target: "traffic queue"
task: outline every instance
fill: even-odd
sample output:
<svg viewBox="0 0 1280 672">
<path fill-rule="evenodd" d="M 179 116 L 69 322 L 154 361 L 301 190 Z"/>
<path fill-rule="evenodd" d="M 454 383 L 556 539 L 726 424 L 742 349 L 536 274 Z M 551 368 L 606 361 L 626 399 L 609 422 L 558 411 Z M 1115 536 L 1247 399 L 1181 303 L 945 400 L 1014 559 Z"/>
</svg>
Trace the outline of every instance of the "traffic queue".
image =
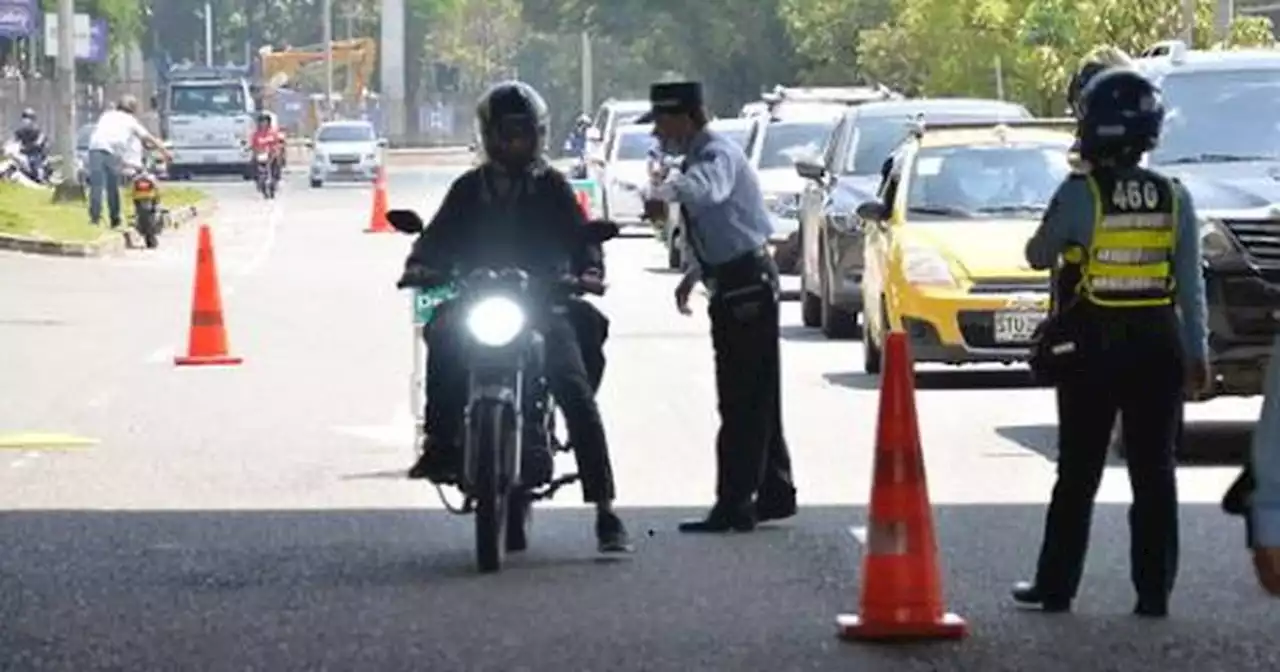
<svg viewBox="0 0 1280 672">
<path fill-rule="evenodd" d="M 1276 156 L 1258 150 L 1276 146 L 1277 108 L 1264 87 L 1250 85 L 1280 69 L 1280 55 L 1270 50 L 1196 51 L 1172 40 L 1132 58 L 1108 48 L 1091 55 L 1071 84 L 1069 118 L 1036 118 L 1023 106 L 1000 100 L 949 98 L 911 99 L 879 86 L 820 89 L 775 88 L 732 119 L 707 119 L 708 138 L 654 146 L 647 139 L 672 137 L 656 102 L 606 100 L 588 128 L 585 172 L 603 218 L 654 228 L 672 267 L 684 270 L 676 301 L 701 279 L 722 296 L 713 270 L 738 260 L 709 258 L 740 235 L 745 241 L 756 226 L 739 202 L 757 188 L 768 214 L 768 263 L 742 261 L 777 291 L 776 272 L 799 275 L 803 323 L 835 339 L 863 336 L 866 373 L 880 374 L 890 334 L 906 338 L 915 364 L 1029 364 L 1038 381 L 1058 388 L 1060 463 L 1035 577 L 1012 591 L 1015 602 L 1052 612 L 1069 611 L 1079 585 L 1094 499 L 1109 448 L 1120 448 L 1127 459 L 1135 500 L 1131 518 L 1135 615 L 1165 617 L 1177 571 L 1178 533 L 1175 456 L 1182 439 L 1184 402 L 1262 394 L 1280 374 L 1271 357 L 1276 332 L 1280 219 L 1259 207 L 1271 199 L 1253 192 L 1249 164 L 1263 177 Z M 1274 594 L 1280 581 L 1280 456 L 1274 442 L 1280 407 L 1269 394 L 1251 465 L 1223 500 L 1224 510 L 1244 516 L 1260 582 Z M 718 365 L 752 370 L 753 377 L 718 380 L 722 400 L 732 385 L 775 388 L 776 371 L 754 328 L 718 326 L 713 300 L 712 318 Z M 720 460 L 757 465 L 777 451 L 789 483 L 785 444 L 769 413 L 757 428 L 750 459 L 720 446 Z M 721 498 L 700 527 L 729 530 L 745 519 L 740 488 L 721 482 Z M 656 87 L 682 112 L 701 107 L 700 90 Z M 719 147 L 734 144 L 750 168 L 755 187 L 730 178 L 734 153 Z M 1219 120 L 1242 114 L 1247 129 L 1223 129 Z M 739 416 L 726 410 L 722 440 Z M 760 396 L 755 408 L 772 408 L 770 397 Z"/>
</svg>

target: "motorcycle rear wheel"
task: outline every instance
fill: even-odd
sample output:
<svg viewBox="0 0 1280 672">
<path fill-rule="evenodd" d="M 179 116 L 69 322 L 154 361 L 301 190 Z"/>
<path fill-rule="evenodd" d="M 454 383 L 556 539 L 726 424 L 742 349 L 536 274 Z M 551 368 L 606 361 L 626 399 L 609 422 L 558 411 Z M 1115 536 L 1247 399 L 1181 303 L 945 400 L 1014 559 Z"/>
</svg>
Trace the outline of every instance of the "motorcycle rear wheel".
<svg viewBox="0 0 1280 672">
<path fill-rule="evenodd" d="M 149 249 L 154 249 L 158 246 L 157 227 L 157 221 L 154 213 L 145 207 L 136 209 L 135 213 L 137 229 L 143 237 L 145 245 Z"/>
<path fill-rule="evenodd" d="M 503 456 L 512 451 L 516 424 L 509 406 L 494 402 L 480 402 L 471 412 L 470 439 L 468 449 L 476 452 L 471 457 L 475 465 L 474 480 L 467 485 L 475 504 L 474 520 L 477 563 L 480 571 L 486 573 L 499 572 L 504 558 L 508 515 L 510 476 L 504 473 Z"/>
</svg>

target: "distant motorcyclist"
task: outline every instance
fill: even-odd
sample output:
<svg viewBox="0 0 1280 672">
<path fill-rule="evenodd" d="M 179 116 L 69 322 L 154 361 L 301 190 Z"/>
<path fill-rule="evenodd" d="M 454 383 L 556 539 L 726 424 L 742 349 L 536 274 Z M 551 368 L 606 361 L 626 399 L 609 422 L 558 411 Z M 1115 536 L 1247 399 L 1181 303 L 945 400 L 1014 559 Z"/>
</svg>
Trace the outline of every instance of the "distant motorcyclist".
<svg viewBox="0 0 1280 672">
<path fill-rule="evenodd" d="M 271 115 L 265 111 L 257 116 L 257 123 L 250 140 L 250 147 L 255 154 L 259 152 L 267 152 L 270 157 L 269 167 L 272 171 L 272 178 L 279 180 L 284 150 L 284 142 L 281 134 L 278 129 L 274 128 Z"/>
<path fill-rule="evenodd" d="M 603 259 L 586 234 L 586 222 L 568 182 L 542 158 L 547 128 L 548 108 L 541 95 L 525 83 L 507 81 L 493 86 L 477 103 L 477 116 L 484 152 L 484 162 L 457 178 L 410 253 L 399 287 L 436 284 L 452 271 L 464 273 L 476 268 L 518 267 L 534 277 L 553 281 L 569 274 L 589 282 L 601 282 Z M 587 340 L 604 338 L 598 329 L 607 322 L 587 302 L 569 302 L 567 314 L 549 310 L 535 317 L 546 338 L 546 373 L 551 390 L 564 415 L 577 461 L 585 500 L 597 506 L 595 530 L 601 552 L 631 551 L 628 533 L 612 507 L 615 491 L 604 427 L 598 410 L 589 362 L 600 346 Z M 428 342 L 426 432 L 422 456 L 410 471 L 410 478 L 426 478 L 434 482 L 455 482 L 459 469 L 467 378 L 460 361 L 460 321 L 451 304 L 445 303 L 425 335 Z"/>
<path fill-rule="evenodd" d="M 37 116 L 33 109 L 27 108 L 21 114 L 20 124 L 12 136 L 19 146 L 19 151 L 26 160 L 30 176 L 38 181 L 43 181 L 47 154 L 47 137 L 38 123 Z"/>
<path fill-rule="evenodd" d="M 578 117 L 572 130 L 566 139 L 564 146 L 565 153 L 576 160 L 571 176 L 575 179 L 583 179 L 587 178 L 586 156 L 588 141 L 588 132 L 591 126 L 591 119 L 587 114 L 583 114 Z"/>
</svg>

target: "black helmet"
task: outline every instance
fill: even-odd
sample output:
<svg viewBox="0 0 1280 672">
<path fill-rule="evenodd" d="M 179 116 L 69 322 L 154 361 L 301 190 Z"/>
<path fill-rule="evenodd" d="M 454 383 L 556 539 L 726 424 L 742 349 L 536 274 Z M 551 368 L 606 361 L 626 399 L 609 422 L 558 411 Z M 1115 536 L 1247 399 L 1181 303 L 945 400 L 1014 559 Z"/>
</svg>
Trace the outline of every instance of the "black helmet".
<svg viewBox="0 0 1280 672">
<path fill-rule="evenodd" d="M 258 124 L 269 123 L 273 120 L 272 119 L 270 113 L 263 111 L 258 113 L 256 119 Z"/>
<path fill-rule="evenodd" d="M 549 111 L 545 100 L 533 87 L 519 81 L 508 81 L 493 85 L 478 101 L 476 111 L 478 128 L 487 158 L 511 170 L 521 170 L 533 164 L 543 151 L 547 132 Z M 523 140 L 524 147 L 513 147 L 512 142 Z"/>
<path fill-rule="evenodd" d="M 1128 67 L 1132 65 L 1132 60 L 1120 49 L 1110 46 L 1105 46 L 1093 49 L 1083 60 L 1079 68 L 1073 75 L 1068 85 L 1067 92 L 1067 103 L 1072 115 L 1078 119 L 1080 117 L 1079 106 L 1081 93 L 1091 80 L 1100 73 L 1112 67 Z"/>
<path fill-rule="evenodd" d="M 1092 78 L 1082 90 L 1079 103 L 1080 113 L 1078 124 L 1081 157 L 1092 162 L 1100 158 L 1136 158 L 1155 147 L 1160 135 L 1165 113 L 1159 89 L 1148 79 L 1136 71 L 1128 68 L 1109 68 Z"/>
<path fill-rule="evenodd" d="M 29 121 L 34 121 L 38 118 L 34 109 L 29 107 L 24 109 L 21 113 L 21 119 Z"/>
</svg>

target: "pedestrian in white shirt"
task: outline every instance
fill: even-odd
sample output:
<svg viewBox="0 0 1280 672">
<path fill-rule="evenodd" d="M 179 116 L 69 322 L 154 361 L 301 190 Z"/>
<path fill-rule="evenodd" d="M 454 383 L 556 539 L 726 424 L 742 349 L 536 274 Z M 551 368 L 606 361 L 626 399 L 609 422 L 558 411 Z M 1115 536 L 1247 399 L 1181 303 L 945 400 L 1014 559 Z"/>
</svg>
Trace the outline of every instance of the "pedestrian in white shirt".
<svg viewBox="0 0 1280 672">
<path fill-rule="evenodd" d="M 123 160 L 129 159 L 136 142 L 159 150 L 165 157 L 169 156 L 161 144 L 135 117 L 138 105 L 136 98 L 126 94 L 120 100 L 115 109 L 105 112 L 98 121 L 89 141 L 88 169 L 90 185 L 89 206 L 91 223 L 96 226 L 100 224 L 104 189 L 112 228 L 117 228 L 121 224 L 119 174 Z"/>
</svg>

